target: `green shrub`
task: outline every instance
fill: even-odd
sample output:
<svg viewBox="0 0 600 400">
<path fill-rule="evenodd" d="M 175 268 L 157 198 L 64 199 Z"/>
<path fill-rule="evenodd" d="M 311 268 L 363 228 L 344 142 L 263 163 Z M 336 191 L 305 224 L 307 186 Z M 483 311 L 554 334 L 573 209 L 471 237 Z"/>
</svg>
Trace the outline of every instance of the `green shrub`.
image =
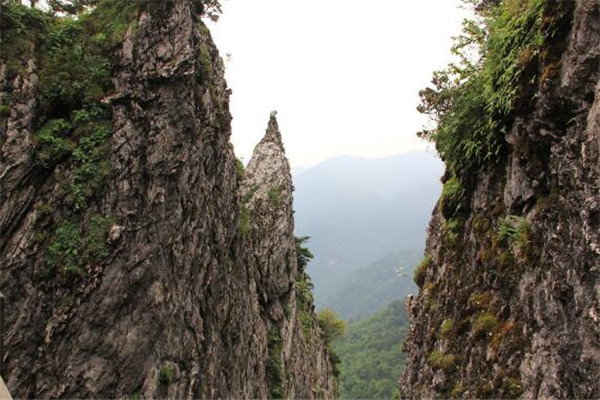
<svg viewBox="0 0 600 400">
<path fill-rule="evenodd" d="M 511 243 L 517 243 L 522 249 L 528 246 L 531 228 L 531 224 L 523 217 L 512 215 L 508 215 L 501 222 L 498 232 L 500 238 Z"/>
<path fill-rule="evenodd" d="M 271 187 L 268 193 L 268 198 L 270 203 L 274 206 L 278 206 L 280 202 L 281 194 L 281 189 L 278 187 Z"/>
<path fill-rule="evenodd" d="M 86 234 L 83 239 L 83 259 L 92 262 L 96 262 L 101 260 L 109 255 L 109 250 L 107 244 L 107 236 L 110 228 L 115 221 L 114 218 L 109 218 L 96 214 L 91 216 L 86 226 Z"/>
<path fill-rule="evenodd" d="M 334 311 L 330 309 L 324 309 L 318 312 L 318 318 L 319 326 L 321 329 L 325 343 L 330 343 L 337 339 L 341 338 L 345 335 L 347 324 L 345 320 L 340 319 Z"/>
<path fill-rule="evenodd" d="M 435 129 L 422 131 L 418 135 L 436 143 L 436 148 L 454 176 L 466 176 L 480 168 L 486 161 L 495 162 L 500 159 L 506 146 L 504 134 L 514 117 L 518 104 L 527 104 L 532 100 L 530 91 L 523 89 L 534 84 L 537 78 L 537 64 L 543 37 L 540 28 L 543 0 L 509 0 L 500 2 L 488 2 L 477 8 L 478 20 L 465 20 L 463 34 L 456 38 L 452 51 L 461 61 L 449 65 L 447 69 L 435 72 L 432 81 L 433 87 L 420 91 L 421 103 L 417 110 L 430 116 L 437 125 Z M 473 57 L 472 53 L 479 53 L 480 57 Z"/>
<path fill-rule="evenodd" d="M 507 398 L 514 399 L 518 398 L 522 395 L 523 391 L 521 380 L 518 378 L 509 377 L 504 380 L 503 386 L 504 393 Z"/>
<path fill-rule="evenodd" d="M 243 195 L 242 200 L 242 204 L 245 204 L 249 202 L 252 198 L 258 189 L 260 187 L 257 185 L 255 185 Z"/>
<path fill-rule="evenodd" d="M 52 167 L 71 153 L 76 145 L 69 137 L 70 137 L 72 127 L 70 123 L 64 119 L 52 119 L 35 133 L 35 139 L 37 150 L 36 152 L 38 163 L 45 167 Z"/>
<path fill-rule="evenodd" d="M 492 295 L 488 292 L 481 292 L 477 293 L 473 293 L 470 297 L 468 301 L 469 306 L 473 308 L 478 310 L 482 310 L 487 309 L 492 301 Z"/>
<path fill-rule="evenodd" d="M 169 385 L 173 380 L 174 376 L 174 372 L 172 368 L 168 366 L 164 366 L 159 372 L 159 382 L 164 385 Z"/>
<path fill-rule="evenodd" d="M 465 192 L 459 179 L 453 176 L 444 183 L 442 194 L 439 205 L 441 213 L 446 219 L 450 219 L 457 215 L 461 210 L 463 206 L 462 203 L 464 202 Z"/>
<path fill-rule="evenodd" d="M 0 117 L 8 117 L 10 114 L 10 106 L 8 105 L 2 104 L 4 105 L 0 105 Z"/>
<path fill-rule="evenodd" d="M 315 257 L 305 244 L 310 238 L 309 236 L 303 236 L 301 237 L 295 237 L 295 246 L 296 250 L 297 258 L 298 269 L 300 273 L 303 273 L 308 265 L 308 263 Z"/>
<path fill-rule="evenodd" d="M 440 333 L 443 337 L 447 337 L 450 336 L 454 328 L 454 321 L 451 319 L 445 319 L 442 323 L 440 329 Z"/>
<path fill-rule="evenodd" d="M 273 324 L 269 330 L 268 335 L 267 347 L 268 349 L 268 358 L 265 367 L 265 371 L 269 390 L 268 399 L 282 399 L 286 397 L 285 391 L 283 387 L 284 380 L 283 371 L 283 365 L 281 357 L 282 347 L 282 342 L 280 328 L 278 324 Z"/>
<path fill-rule="evenodd" d="M 421 289 L 425 282 L 426 278 L 427 270 L 432 263 L 432 259 L 430 255 L 426 254 L 424 258 L 419 265 L 415 268 L 414 273 L 414 281 Z"/>
<path fill-rule="evenodd" d="M 76 209 L 84 209 L 88 199 L 102 192 L 105 181 L 110 174 L 112 169 L 108 140 L 112 133 L 110 122 L 106 121 L 104 111 L 99 109 L 81 110 L 72 113 L 75 126 L 75 134 L 79 139 L 78 145 L 73 152 L 73 158 L 75 165 L 73 180 L 71 184 L 71 200 Z"/>
<path fill-rule="evenodd" d="M 451 247 L 456 245 L 458 241 L 460 233 L 462 229 L 462 221 L 455 218 L 445 219 L 442 225 L 442 233 L 445 243 Z"/>
<path fill-rule="evenodd" d="M 240 214 L 240 218 L 239 222 L 238 231 L 241 237 L 245 238 L 247 236 L 251 229 L 251 224 L 250 213 L 248 209 L 244 206 L 243 205 Z"/>
<path fill-rule="evenodd" d="M 496 329 L 498 325 L 498 321 L 495 316 L 488 312 L 485 312 L 478 315 L 475 319 L 472 328 L 472 332 L 475 337 L 491 335 Z"/>
<path fill-rule="evenodd" d="M 309 275 L 303 271 L 296 279 L 296 296 L 298 307 L 298 314 L 303 334 L 305 338 L 309 338 L 312 334 L 316 324 L 313 312 L 314 306 L 314 298 L 312 293 L 313 285 Z"/>
<path fill-rule="evenodd" d="M 83 267 L 87 264 L 98 262 L 109 255 L 109 250 L 106 243 L 108 232 L 115 219 L 96 214 L 91 216 L 88 222 L 84 224 L 78 221 L 63 222 L 56 227 L 51 237 L 51 241 L 47 248 L 46 256 L 47 260 L 47 265 L 51 268 L 57 268 L 60 273 L 69 274 L 81 274 L 83 271 Z"/>
<path fill-rule="evenodd" d="M 429 355 L 428 359 L 429 363 L 435 368 L 444 370 L 446 372 L 450 372 L 454 370 L 457 366 L 458 356 L 451 354 L 445 354 L 443 351 L 435 350 Z"/>
<path fill-rule="evenodd" d="M 242 161 L 236 157 L 235 162 L 237 176 L 239 180 L 243 179 L 245 175 L 245 168 Z"/>
<path fill-rule="evenodd" d="M 80 265 L 80 259 L 83 243 L 79 229 L 79 225 L 72 222 L 60 224 L 55 230 L 51 244 L 47 247 L 47 262 L 48 266 L 57 268 L 61 272 L 69 274 L 73 273 L 78 274 L 82 272 Z"/>
<path fill-rule="evenodd" d="M 10 2 L 4 1 L 2 4 L 0 23 L 1 40 L 0 41 L 0 54 L 11 56 L 2 58 L 6 65 L 6 76 L 8 81 L 15 76 L 26 72 L 27 63 L 32 54 L 33 50 L 43 42 L 48 26 L 51 22 L 51 17 L 40 10 L 22 5 L 14 1 Z"/>
</svg>

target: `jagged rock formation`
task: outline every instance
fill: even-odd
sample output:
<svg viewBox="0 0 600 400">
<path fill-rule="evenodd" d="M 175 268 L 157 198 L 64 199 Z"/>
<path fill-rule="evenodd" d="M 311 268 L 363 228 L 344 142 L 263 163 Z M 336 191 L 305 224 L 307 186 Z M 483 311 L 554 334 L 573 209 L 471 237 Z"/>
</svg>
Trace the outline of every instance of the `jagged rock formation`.
<svg viewBox="0 0 600 400">
<path fill-rule="evenodd" d="M 129 396 L 187 398 L 336 397 L 337 383 L 313 311 L 297 307 L 295 282 L 298 274 L 293 228 L 291 175 L 274 117 L 244 176 L 239 168 L 230 143 L 229 95 L 220 58 L 205 26 L 195 18 L 192 0 L 178 0 L 169 2 L 147 3 L 128 30 L 113 67 L 114 92 L 104 100 L 112 108 L 112 134 L 107 142 L 112 168 L 100 191 L 90 196 L 84 207 L 71 207 L 64 186 L 75 173 L 76 160 L 64 155 L 55 165 L 40 165 L 35 132 L 40 125 L 35 89 L 39 72 L 33 55 L 27 62 L 26 71 L 7 79 L 5 58 L 0 61 L 2 105 L 11 105 L 0 118 L 0 231 L 0 288 L 8 298 L 5 370 L 3 376 L 14 397 L 121 398 Z M 300 312 L 308 312 L 309 326 L 300 325 Z"/>
<path fill-rule="evenodd" d="M 474 176 L 465 203 L 466 214 L 461 231 L 456 234 L 449 230 L 439 208 L 435 210 L 430 225 L 423 274 L 423 288 L 416 299 L 409 298 L 407 304 L 412 323 L 404 345 L 409 358 L 399 385 L 402 395 L 408 398 L 459 397 L 600 398 L 600 11 L 598 0 L 559 1 L 547 1 L 545 18 L 561 21 L 560 30 L 546 37 L 539 69 L 542 75 L 533 107 L 521 110 L 507 135 L 508 149 L 506 158 L 498 165 L 489 165 Z"/>
<path fill-rule="evenodd" d="M 279 393 L 273 393 L 271 397 L 304 398 L 330 398 L 337 393 L 337 383 L 334 379 L 328 351 L 324 351 L 322 342 L 315 334 L 318 324 L 313 314 L 314 306 L 303 304 L 296 282 L 305 272 L 299 269 L 295 247 L 292 201 L 293 188 L 290 167 L 285 155 L 282 141 L 275 116 L 272 114 L 264 137 L 255 149 L 247 168 L 241 188 L 244 204 L 242 212 L 247 219 L 249 228 L 245 244 L 251 251 L 248 263 L 252 268 L 261 306 L 270 327 L 268 348 L 271 366 L 282 374 L 271 383 L 272 388 L 280 384 Z"/>
</svg>

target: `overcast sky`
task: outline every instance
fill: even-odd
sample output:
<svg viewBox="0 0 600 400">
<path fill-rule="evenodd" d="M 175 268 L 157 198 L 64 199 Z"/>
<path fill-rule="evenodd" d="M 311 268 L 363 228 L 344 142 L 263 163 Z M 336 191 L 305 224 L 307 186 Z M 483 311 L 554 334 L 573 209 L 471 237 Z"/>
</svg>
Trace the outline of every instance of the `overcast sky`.
<svg viewBox="0 0 600 400">
<path fill-rule="evenodd" d="M 233 142 L 238 156 L 248 161 L 254 147 L 264 134 L 270 111 L 276 109 L 288 157 L 294 167 L 313 165 L 326 159 L 341 155 L 380 157 L 427 146 L 414 135 L 427 120 L 415 110 L 418 103 L 418 91 L 429 83 L 433 70 L 443 68 L 448 61 L 452 36 L 460 32 L 460 24 L 466 13 L 458 0 L 368 0 L 223 0 L 223 14 L 217 24 L 211 24 L 211 31 L 223 57 L 231 55 L 226 62 L 226 76 L 232 92 Z"/>
</svg>

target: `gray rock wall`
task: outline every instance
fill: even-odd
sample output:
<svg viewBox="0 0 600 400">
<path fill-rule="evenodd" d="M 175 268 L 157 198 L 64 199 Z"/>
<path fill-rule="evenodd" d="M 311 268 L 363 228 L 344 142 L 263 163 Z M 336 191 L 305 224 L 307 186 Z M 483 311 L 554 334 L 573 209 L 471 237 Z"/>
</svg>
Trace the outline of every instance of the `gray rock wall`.
<svg viewBox="0 0 600 400">
<path fill-rule="evenodd" d="M 107 240 L 108 256 L 84 266 L 80 275 L 46 276 L 48 238 L 44 236 L 47 206 L 59 207 L 61 199 L 61 177 L 70 174 L 68 161 L 51 170 L 39 168 L 32 156 L 34 146 L 32 121 L 35 117 L 35 59 L 30 63 L 29 74 L 10 84 L 12 99 L 10 116 L 3 120 L 0 141 L 0 229 L 0 287 L 7 297 L 7 334 L 4 378 L 14 397 L 121 398 L 130 396 L 182 398 L 267 398 L 277 380 L 288 397 L 335 397 L 337 387 L 318 326 L 314 326 L 307 338 L 301 337 L 295 295 L 297 269 L 293 227 L 291 177 L 275 121 L 271 120 L 268 134 L 258 147 L 243 183 L 229 139 L 231 118 L 222 62 L 206 28 L 192 13 L 190 0 L 175 0 L 145 10 L 127 33 L 113 71 L 115 91 L 107 100 L 113 107 L 113 132 L 110 142 L 111 174 L 101 195 L 87 209 L 78 211 L 81 221 L 88 222 L 97 214 L 111 219 Z M 257 187 L 248 205 L 250 228 L 241 227 L 245 216 L 241 197 L 246 187 Z M 281 189 L 278 202 L 264 203 L 272 184 Z M 271 346 L 270 336 L 280 337 L 282 346 Z M 278 372 L 269 367 L 273 359 L 281 359 Z"/>
<path fill-rule="evenodd" d="M 509 150 L 505 164 L 478 172 L 468 198 L 470 209 L 462 230 L 456 238 L 444 232 L 444 217 L 435 209 L 430 225 L 426 251 L 431 257 L 423 288 L 417 297 L 407 302 L 412 327 L 404 344 L 409 358 L 399 385 L 404 397 L 545 398 L 600 398 L 600 124 L 600 3 L 596 0 L 579 0 L 574 2 L 548 2 L 547 19 L 563 14 L 570 27 L 565 37 L 546 38 L 546 56 L 541 67 L 546 74 L 541 80 L 534 108 L 518 115 L 508 136 Z M 507 222 L 524 229 L 519 241 L 503 240 L 498 232 Z"/>
</svg>

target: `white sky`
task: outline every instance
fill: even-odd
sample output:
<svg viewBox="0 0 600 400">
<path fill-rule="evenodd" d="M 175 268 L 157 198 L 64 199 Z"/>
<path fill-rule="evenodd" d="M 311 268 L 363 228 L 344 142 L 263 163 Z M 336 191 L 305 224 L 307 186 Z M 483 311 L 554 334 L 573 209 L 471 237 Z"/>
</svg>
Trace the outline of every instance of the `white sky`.
<svg viewBox="0 0 600 400">
<path fill-rule="evenodd" d="M 232 56 L 226 63 L 228 85 L 232 89 L 233 141 L 238 156 L 248 161 L 254 147 L 264 135 L 270 111 L 276 109 L 288 157 L 293 167 L 313 165 L 326 159 L 341 155 L 380 157 L 427 146 L 414 135 L 427 120 L 415 110 L 418 103 L 418 91 L 428 85 L 433 71 L 446 65 L 450 57 L 451 36 L 459 34 L 461 21 L 468 11 L 459 8 L 460 0 L 368 0 L 223 0 L 223 14 L 218 23 L 209 25 L 223 58 L 228 52 Z"/>
</svg>

